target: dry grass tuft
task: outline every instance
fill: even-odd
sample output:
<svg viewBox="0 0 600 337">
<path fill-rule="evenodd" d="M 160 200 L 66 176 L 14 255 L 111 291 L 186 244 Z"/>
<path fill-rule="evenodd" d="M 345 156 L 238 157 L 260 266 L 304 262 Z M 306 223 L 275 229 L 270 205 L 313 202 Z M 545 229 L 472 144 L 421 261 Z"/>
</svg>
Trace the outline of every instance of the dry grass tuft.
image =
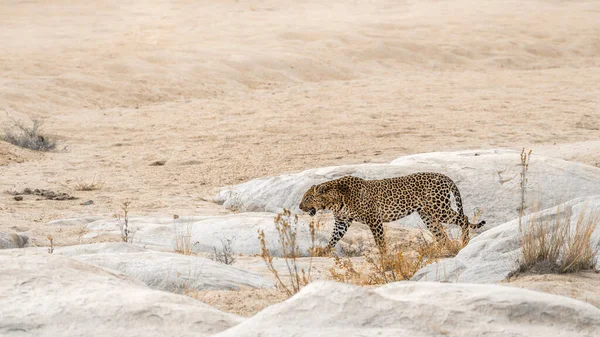
<svg viewBox="0 0 600 337">
<path fill-rule="evenodd" d="M 433 240 L 428 242 L 425 238 L 421 238 L 420 243 L 417 249 L 418 254 L 426 257 L 435 259 L 452 257 L 456 256 L 461 249 L 466 245 L 459 239 L 453 239 L 446 236 L 446 240 L 440 241 Z"/>
<path fill-rule="evenodd" d="M 191 239 L 192 223 L 188 222 L 179 227 L 176 223 L 175 232 L 176 230 L 175 237 L 175 243 L 174 252 L 185 255 L 191 255 L 193 252 L 193 246 L 191 243 Z"/>
<path fill-rule="evenodd" d="M 510 276 L 527 272 L 536 274 L 549 273 L 567 273 L 595 269 L 599 248 L 592 247 L 591 236 L 598 226 L 599 214 L 590 214 L 586 217 L 586 211 L 582 210 L 575 225 L 571 226 L 571 213 L 559 208 L 556 217 L 551 220 L 545 220 L 538 216 L 532 216 L 529 222 L 523 224 L 520 229 L 521 239 L 521 256 L 518 263 L 518 267 Z"/>
<path fill-rule="evenodd" d="M 586 218 L 586 207 L 582 209 L 574 227 L 571 224 L 571 211 L 557 207 L 556 216 L 551 220 L 546 220 L 538 214 L 532 216 L 527 223 L 523 222 L 524 211 L 526 203 L 527 175 L 532 151 L 526 152 L 523 147 L 521 154 L 520 163 L 521 167 L 520 180 L 521 195 L 520 206 L 519 227 L 521 242 L 521 255 L 519 259 L 517 268 L 509 274 L 509 277 L 522 273 L 532 273 L 536 274 L 551 273 L 567 273 L 595 269 L 599 249 L 592 246 L 591 238 L 598 225 L 599 217 L 597 213 L 588 213 Z"/>
<path fill-rule="evenodd" d="M 306 285 L 312 281 L 311 273 L 312 269 L 312 256 L 324 253 L 323 249 L 316 246 L 316 234 L 321 224 L 313 220 L 309 223 L 311 246 L 309 250 L 311 254 L 308 269 L 298 267 L 299 249 L 296 238 L 297 238 L 298 216 L 293 216 L 289 210 L 284 209 L 283 213 L 278 214 L 274 220 L 276 229 L 278 233 L 278 240 L 288 273 L 288 279 L 284 281 L 273 263 L 273 258 L 267 247 L 264 231 L 259 229 L 258 236 L 261 246 L 261 256 L 265 262 L 269 271 L 273 274 L 277 282 L 278 287 L 289 296 L 293 295 Z"/>
<path fill-rule="evenodd" d="M 595 269 L 600 248 L 592 246 L 591 238 L 598 225 L 600 217 L 598 213 L 589 214 L 587 219 L 584 218 L 584 211 L 582 211 L 578 218 L 574 231 L 567 236 L 565 242 L 566 243 L 561 262 L 562 272 L 567 273 L 575 272 L 581 270 Z"/>
<path fill-rule="evenodd" d="M 102 189 L 104 185 L 104 182 L 96 180 L 96 177 L 94 177 L 91 182 L 85 182 L 81 180 L 79 180 L 75 183 L 74 188 L 77 191 L 93 191 Z"/>
</svg>

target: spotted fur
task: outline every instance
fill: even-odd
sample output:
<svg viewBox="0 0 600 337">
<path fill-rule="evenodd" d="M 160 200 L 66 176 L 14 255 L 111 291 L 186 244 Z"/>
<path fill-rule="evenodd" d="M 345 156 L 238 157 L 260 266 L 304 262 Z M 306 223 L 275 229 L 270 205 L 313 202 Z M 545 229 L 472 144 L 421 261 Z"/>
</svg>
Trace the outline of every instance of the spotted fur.
<svg viewBox="0 0 600 337">
<path fill-rule="evenodd" d="M 353 221 L 357 221 L 367 224 L 370 228 L 380 250 L 385 251 L 386 247 L 383 227 L 383 223 L 395 221 L 411 214 L 417 212 L 429 230 L 435 235 L 438 240 L 445 240 L 440 224 L 456 224 L 462 228 L 462 239 L 465 244 L 469 241 L 469 228 L 479 228 L 485 225 L 485 220 L 475 224 L 470 223 L 468 217 L 464 215 L 461 196 L 456 184 L 448 177 L 442 174 L 430 172 L 422 172 L 400 177 L 378 180 L 366 180 L 352 176 L 347 176 L 317 185 L 312 185 L 304 195 L 299 208 L 313 216 L 319 210 L 327 209 L 333 212 L 335 221 L 334 229 L 328 244 L 328 248 L 333 249 L 337 243 L 344 235 Z M 451 206 L 451 195 L 456 199 L 457 212 Z"/>
</svg>

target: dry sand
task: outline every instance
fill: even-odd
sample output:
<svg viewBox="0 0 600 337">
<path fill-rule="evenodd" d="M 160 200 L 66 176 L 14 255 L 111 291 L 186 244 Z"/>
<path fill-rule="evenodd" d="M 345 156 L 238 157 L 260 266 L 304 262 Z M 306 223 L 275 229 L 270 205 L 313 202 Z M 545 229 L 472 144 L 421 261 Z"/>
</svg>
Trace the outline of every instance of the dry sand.
<svg viewBox="0 0 600 337">
<path fill-rule="evenodd" d="M 43 120 L 45 131 L 60 141 L 58 152 L 39 154 L 0 142 L 0 191 L 44 188 L 71 194 L 81 198 L 73 201 L 37 201 L 31 196 L 19 202 L 6 194 L 0 194 L 0 230 L 29 231 L 37 244 L 45 244 L 46 235 L 53 234 L 57 245 L 77 244 L 81 236 L 81 229 L 45 226 L 49 220 L 90 215 L 112 216 L 124 200 L 132 200 L 133 214 L 211 214 L 227 212 L 210 201 L 210 195 L 219 187 L 259 177 L 327 165 L 388 161 L 404 154 L 435 151 L 497 147 L 559 149 L 559 155 L 600 167 L 598 139 L 600 135 L 600 2 L 592 0 L 570 1 L 535 0 L 531 1 L 399 1 L 384 0 L 362 1 L 202 1 L 93 1 L 46 1 L 6 2 L 0 3 L 0 109 L 0 126 L 11 127 L 10 117 L 27 122 L 33 119 Z M 95 179 L 105 183 L 100 191 L 73 191 L 77 182 Z M 148 166 L 156 160 L 166 160 L 165 166 Z M 95 201 L 91 206 L 80 205 L 87 200 Z"/>
<path fill-rule="evenodd" d="M 600 286 L 600 273 L 592 271 L 586 271 L 578 273 L 557 275 L 553 274 L 537 275 L 525 275 L 514 277 L 501 283 L 506 285 L 530 289 L 573 298 L 587 302 L 600 308 L 600 299 L 598 295 L 598 290 Z"/>
</svg>

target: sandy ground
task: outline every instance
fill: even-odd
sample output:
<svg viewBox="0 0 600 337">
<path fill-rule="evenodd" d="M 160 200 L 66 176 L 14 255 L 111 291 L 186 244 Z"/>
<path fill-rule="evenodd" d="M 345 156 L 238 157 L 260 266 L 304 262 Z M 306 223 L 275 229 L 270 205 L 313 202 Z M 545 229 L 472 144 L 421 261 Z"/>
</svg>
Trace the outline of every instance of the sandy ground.
<svg viewBox="0 0 600 337">
<path fill-rule="evenodd" d="M 600 286 L 600 273 L 592 271 L 586 271 L 578 273 L 557 275 L 553 274 L 539 275 L 526 275 L 515 277 L 503 282 L 501 284 L 550 293 L 558 295 L 565 296 L 581 300 L 600 308 L 600 299 L 598 295 L 598 290 Z"/>
<path fill-rule="evenodd" d="M 386 162 L 402 155 L 423 152 L 496 147 L 527 148 L 600 167 L 600 19 L 600 2 L 590 0 L 562 2 L 549 0 L 503 1 L 431 0 L 315 1 L 180 0 L 162 1 L 70 1 L 0 2 L 0 109 L 0 126 L 11 128 L 11 118 L 27 123 L 34 119 L 43 120 L 45 132 L 60 141 L 56 153 L 35 153 L 0 142 L 0 191 L 43 188 L 71 194 L 80 199 L 69 201 L 36 200 L 33 196 L 17 202 L 9 194 L 0 194 L 0 230 L 26 231 L 42 244 L 48 234 L 54 235 L 57 246 L 78 243 L 82 229 L 45 226 L 49 220 L 72 217 L 114 215 L 123 201 L 132 200 L 132 214 L 190 215 L 226 213 L 209 198 L 220 187 L 258 177 L 328 165 L 368 162 Z M 100 191 L 74 191 L 77 183 L 95 180 L 104 183 Z M 164 166 L 149 166 L 156 160 L 166 160 Z"/>
</svg>

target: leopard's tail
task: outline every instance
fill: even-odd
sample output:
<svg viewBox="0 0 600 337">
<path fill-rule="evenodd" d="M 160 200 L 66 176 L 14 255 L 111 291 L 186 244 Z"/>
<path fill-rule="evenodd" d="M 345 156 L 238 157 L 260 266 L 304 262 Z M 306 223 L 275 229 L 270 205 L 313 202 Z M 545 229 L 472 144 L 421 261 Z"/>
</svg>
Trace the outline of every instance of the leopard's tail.
<svg viewBox="0 0 600 337">
<path fill-rule="evenodd" d="M 486 223 L 485 221 L 481 221 L 478 223 L 470 223 L 467 216 L 464 213 L 461 195 L 456 184 L 452 181 L 451 182 L 451 192 L 453 193 L 455 200 L 458 212 L 461 217 L 465 218 L 466 222 L 469 223 L 470 227 L 473 228 L 479 228 L 483 227 Z"/>
</svg>

